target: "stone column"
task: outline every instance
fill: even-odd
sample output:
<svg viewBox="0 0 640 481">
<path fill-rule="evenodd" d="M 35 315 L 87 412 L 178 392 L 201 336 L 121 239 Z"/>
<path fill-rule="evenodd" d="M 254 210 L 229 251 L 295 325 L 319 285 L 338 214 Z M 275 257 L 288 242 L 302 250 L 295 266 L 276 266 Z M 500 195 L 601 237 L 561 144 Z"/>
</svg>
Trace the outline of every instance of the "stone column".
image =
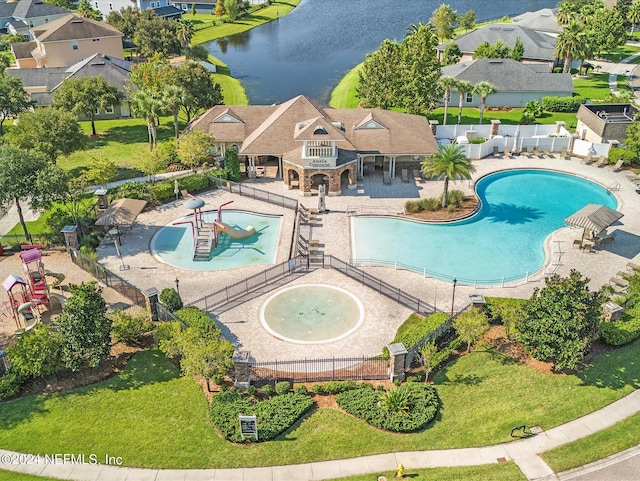
<svg viewBox="0 0 640 481">
<path fill-rule="evenodd" d="M 77 231 L 77 226 L 73 225 L 68 225 L 63 227 L 61 231 L 64 235 L 65 243 L 68 248 L 79 249 L 79 241 Z"/>
<path fill-rule="evenodd" d="M 146 306 L 150 313 L 152 321 L 158 321 L 159 319 L 157 307 L 159 300 L 159 293 L 158 288 L 152 287 L 142 291 L 143 295 L 145 296 Z"/>
<path fill-rule="evenodd" d="M 98 202 L 98 208 L 102 210 L 107 209 L 109 205 L 107 194 L 107 189 L 99 189 L 95 191 L 95 195 L 97 196 Z"/>
<path fill-rule="evenodd" d="M 493 137 L 497 135 L 498 135 L 499 127 L 501 123 L 500 120 L 496 119 L 492 119 L 491 121 L 491 125 L 490 136 Z"/>
<path fill-rule="evenodd" d="M 405 376 L 405 365 L 408 352 L 402 343 L 395 343 L 387 345 L 390 355 L 390 380 L 393 381 L 397 379 L 404 382 Z"/>
<path fill-rule="evenodd" d="M 565 122 L 563 121 L 556 121 L 556 128 L 555 132 L 559 134 L 560 133 L 562 128 L 564 128 L 565 124 Z"/>
<path fill-rule="evenodd" d="M 250 351 L 235 351 L 232 359 L 234 364 L 235 376 L 234 382 L 236 387 L 241 388 L 247 388 L 251 384 L 250 373 L 250 367 L 249 363 Z"/>
<path fill-rule="evenodd" d="M 429 120 L 429 124 L 433 135 L 435 136 L 437 132 L 437 127 L 439 124 L 440 123 L 436 120 Z"/>
<path fill-rule="evenodd" d="M 352 166 L 349 170 L 349 179 L 348 190 L 352 190 L 357 188 L 357 181 L 356 168 Z"/>
</svg>

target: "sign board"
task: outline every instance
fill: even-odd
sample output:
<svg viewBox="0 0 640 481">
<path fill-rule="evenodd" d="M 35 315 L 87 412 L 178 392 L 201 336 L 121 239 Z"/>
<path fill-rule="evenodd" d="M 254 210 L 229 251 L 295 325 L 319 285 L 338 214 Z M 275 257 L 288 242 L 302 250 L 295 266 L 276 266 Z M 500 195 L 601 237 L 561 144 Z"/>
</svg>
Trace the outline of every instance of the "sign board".
<svg viewBox="0 0 640 481">
<path fill-rule="evenodd" d="M 239 415 L 241 434 L 243 437 L 248 436 L 254 436 L 256 440 L 258 440 L 257 421 L 255 415 L 247 416 Z"/>
</svg>

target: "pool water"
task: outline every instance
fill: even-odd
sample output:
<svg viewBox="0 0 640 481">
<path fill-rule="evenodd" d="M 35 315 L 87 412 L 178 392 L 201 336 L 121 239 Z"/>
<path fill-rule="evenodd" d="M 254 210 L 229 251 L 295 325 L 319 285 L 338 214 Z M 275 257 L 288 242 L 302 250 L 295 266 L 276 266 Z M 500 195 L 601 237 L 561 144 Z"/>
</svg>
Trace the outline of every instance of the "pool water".
<svg viewBox="0 0 640 481">
<path fill-rule="evenodd" d="M 302 343 L 317 343 L 335 341 L 352 333 L 362 321 L 364 315 L 362 303 L 355 296 L 343 289 L 327 285 L 311 284 L 290 287 L 275 293 L 263 304 L 261 311 L 261 321 L 264 327 L 273 335 L 284 340 Z"/>
<path fill-rule="evenodd" d="M 369 258 L 391 264 L 396 262 L 433 277 L 450 280 L 455 276 L 461 284 L 494 284 L 521 279 L 541 268 L 545 260 L 543 242 L 552 232 L 564 226 L 565 219 L 589 203 L 600 204 L 614 209 L 618 206 L 615 196 L 598 184 L 571 175 L 541 170 L 510 170 L 486 176 L 477 183 L 476 190 L 483 206 L 475 216 L 464 221 L 441 224 L 428 224 L 389 217 L 352 217 L 352 258 L 364 264 Z M 564 245 L 562 251 L 572 247 Z"/>
<path fill-rule="evenodd" d="M 256 234 L 245 239 L 234 239 L 220 232 L 218 246 L 213 248 L 208 261 L 193 261 L 193 238 L 191 224 L 169 225 L 161 228 L 154 236 L 151 241 L 151 250 L 154 256 L 162 262 L 184 269 L 203 271 L 224 270 L 250 265 L 274 263 L 281 224 L 281 216 L 272 216 L 234 210 L 222 210 L 222 221 L 232 227 L 244 229 L 248 226 L 254 226 Z M 217 218 L 217 211 L 204 212 L 204 221 L 208 223 Z M 173 222 L 193 221 L 193 214 Z"/>
</svg>

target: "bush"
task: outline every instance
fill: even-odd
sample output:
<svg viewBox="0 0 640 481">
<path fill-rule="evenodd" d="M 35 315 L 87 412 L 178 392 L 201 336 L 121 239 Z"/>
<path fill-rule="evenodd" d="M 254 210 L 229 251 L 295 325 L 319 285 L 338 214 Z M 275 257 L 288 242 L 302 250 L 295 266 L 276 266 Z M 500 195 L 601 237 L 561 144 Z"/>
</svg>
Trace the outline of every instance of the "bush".
<svg viewBox="0 0 640 481">
<path fill-rule="evenodd" d="M 10 372 L 0 377 L 0 400 L 6 400 L 16 396 L 19 392 L 22 386 L 22 381 L 20 377 L 14 372 Z"/>
<path fill-rule="evenodd" d="M 257 396 L 258 392 L 258 390 L 255 385 L 250 385 L 247 389 L 247 394 L 252 397 L 253 397 Z"/>
<path fill-rule="evenodd" d="M 46 376 L 53 374 L 63 366 L 63 350 L 66 340 L 48 324 L 38 324 L 35 328 L 18 337 L 16 343 L 7 349 L 7 357 L 11 365 L 11 371 L 24 380 Z"/>
<path fill-rule="evenodd" d="M 448 192 L 447 197 L 447 201 L 450 205 L 452 204 L 458 207 L 460 206 L 465 197 L 465 193 L 459 190 L 454 189 L 449 191 Z"/>
<path fill-rule="evenodd" d="M 434 331 L 449 319 L 449 316 L 444 313 L 439 312 L 421 319 L 420 316 L 414 313 L 400 327 L 392 343 L 403 343 L 406 348 L 410 349 L 430 333 Z M 383 350 L 383 354 L 386 358 L 390 355 L 386 346 Z"/>
<path fill-rule="evenodd" d="M 312 388 L 314 393 L 323 395 L 326 394 L 337 394 L 351 390 L 357 389 L 358 387 L 357 382 L 349 380 L 347 381 L 330 381 L 323 384 L 314 384 Z"/>
<path fill-rule="evenodd" d="M 410 214 L 415 213 L 417 213 L 421 211 L 421 209 L 419 201 L 411 201 L 411 200 L 405 202 L 405 212 Z"/>
<path fill-rule="evenodd" d="M 183 303 L 179 295 L 175 289 L 171 288 L 166 288 L 161 291 L 159 296 L 159 300 L 170 312 L 174 312 L 183 308 Z"/>
<path fill-rule="evenodd" d="M 303 415 L 312 407 L 313 401 L 308 396 L 292 393 L 278 396 L 256 403 L 237 392 L 227 391 L 214 396 L 211 403 L 210 413 L 212 422 L 225 439 L 234 442 L 240 442 L 244 440 L 241 435 L 238 420 L 240 414 L 255 413 L 257 420 L 259 442 L 273 439 L 288 429 Z M 252 437 L 246 441 L 252 441 Z"/>
<path fill-rule="evenodd" d="M 579 96 L 571 97 L 557 97 L 547 96 L 542 98 L 542 107 L 545 111 L 554 112 L 565 112 L 572 113 L 577 112 L 580 106 L 586 102 L 585 98 Z"/>
<path fill-rule="evenodd" d="M 268 384 L 262 387 L 262 394 L 267 397 L 270 397 L 274 395 L 275 391 L 274 387 L 272 385 Z"/>
<path fill-rule="evenodd" d="M 196 307 L 191 306 L 175 311 L 174 315 L 188 327 L 191 327 L 197 330 L 202 337 L 211 336 L 221 336 L 221 331 L 212 319 L 203 311 Z"/>
<path fill-rule="evenodd" d="M 173 183 L 165 181 L 161 181 L 149 187 L 149 192 L 153 199 L 159 202 L 163 202 L 175 199 L 174 187 Z"/>
<path fill-rule="evenodd" d="M 486 297 L 486 306 L 490 320 L 504 325 L 507 336 L 511 339 L 516 339 L 518 334 L 516 325 L 521 315 L 522 309 L 528 299 L 512 298 Z"/>
<path fill-rule="evenodd" d="M 438 211 L 441 207 L 441 200 L 438 198 L 426 198 L 419 201 L 418 201 L 420 205 L 421 210 L 434 211 Z"/>
<path fill-rule="evenodd" d="M 434 388 L 429 385 L 418 383 L 409 383 L 403 386 L 384 392 L 377 391 L 372 389 L 362 389 L 349 391 L 339 394 L 336 399 L 339 406 L 349 413 L 364 420 L 368 423 L 381 429 L 394 432 L 414 432 L 424 429 L 435 417 L 439 408 L 439 399 Z"/>
<path fill-rule="evenodd" d="M 276 384 L 275 389 L 276 394 L 281 395 L 283 395 L 289 393 L 291 389 L 291 384 L 287 381 L 281 381 Z"/>
<path fill-rule="evenodd" d="M 109 189 L 110 196 L 117 198 L 129 198 L 149 201 L 153 199 L 149 189 L 149 184 L 145 182 L 127 182 L 119 187 Z"/>
<path fill-rule="evenodd" d="M 153 323 L 150 321 L 148 313 L 141 314 L 136 316 L 131 315 L 120 309 L 116 309 L 109 314 L 112 321 L 112 335 L 115 340 L 131 346 L 135 346 L 139 345 L 143 333 L 147 332 L 153 329 Z"/>
<path fill-rule="evenodd" d="M 486 139 L 483 137 L 476 137 L 469 140 L 469 144 L 482 144 L 486 142 Z"/>
<path fill-rule="evenodd" d="M 196 173 L 188 176 L 177 179 L 178 183 L 179 189 L 183 189 L 190 192 L 194 192 L 201 191 L 206 189 L 211 186 L 208 176 L 204 174 Z M 173 189 L 173 182 L 171 182 L 172 186 Z"/>
<path fill-rule="evenodd" d="M 631 165 L 637 161 L 637 155 L 632 151 L 624 149 L 618 148 L 611 148 L 608 155 L 608 159 L 610 164 L 616 164 L 620 159 L 624 160 L 624 165 Z"/>
<path fill-rule="evenodd" d="M 308 395 L 308 391 L 306 386 L 304 385 L 296 385 L 294 389 L 294 393 L 302 395 Z"/>
<path fill-rule="evenodd" d="M 623 319 L 618 321 L 608 322 L 602 322 L 600 325 L 600 335 L 603 341 L 607 344 L 615 346 L 620 346 L 628 343 L 634 340 L 640 336 L 640 319 Z"/>
</svg>

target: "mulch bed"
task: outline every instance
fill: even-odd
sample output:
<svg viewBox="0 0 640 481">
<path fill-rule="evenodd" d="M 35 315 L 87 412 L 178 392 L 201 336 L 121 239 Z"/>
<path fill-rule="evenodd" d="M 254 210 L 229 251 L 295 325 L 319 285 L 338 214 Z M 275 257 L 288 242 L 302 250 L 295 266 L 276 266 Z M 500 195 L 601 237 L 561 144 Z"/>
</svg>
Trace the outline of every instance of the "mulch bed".
<svg viewBox="0 0 640 481">
<path fill-rule="evenodd" d="M 451 221 L 464 218 L 474 212 L 478 205 L 478 199 L 474 196 L 467 196 L 462 202 L 460 207 L 451 213 L 446 209 L 441 209 L 437 211 L 423 211 L 411 214 L 405 214 L 404 217 L 426 221 Z"/>
</svg>

